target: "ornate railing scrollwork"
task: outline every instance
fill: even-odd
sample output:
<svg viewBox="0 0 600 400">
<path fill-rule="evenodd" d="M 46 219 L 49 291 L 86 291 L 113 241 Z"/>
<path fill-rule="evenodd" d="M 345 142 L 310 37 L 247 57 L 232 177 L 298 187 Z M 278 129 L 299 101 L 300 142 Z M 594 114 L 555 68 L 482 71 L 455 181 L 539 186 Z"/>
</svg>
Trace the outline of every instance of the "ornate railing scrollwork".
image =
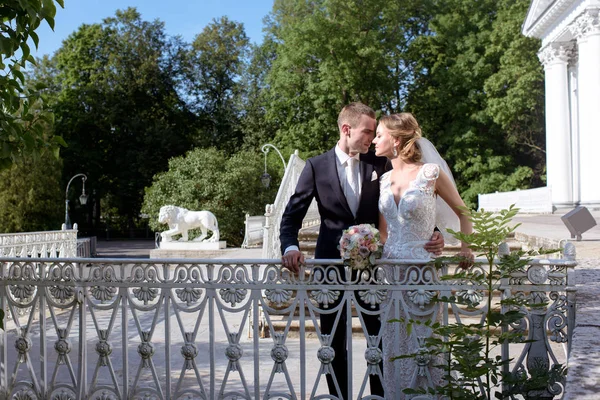
<svg viewBox="0 0 600 400">
<path fill-rule="evenodd" d="M 0 372 L 0 391 L 12 399 L 87 399 L 98 400 L 170 398 L 306 398 L 327 394 L 326 375 L 331 373 L 336 354 L 330 333 L 320 331 L 320 316 L 327 314 L 353 330 L 347 336 L 353 377 L 362 377 L 353 384 L 351 398 L 364 398 L 369 375 L 381 375 L 383 332 L 371 332 L 364 315 L 379 317 L 382 321 L 412 317 L 444 323 L 480 323 L 485 318 L 487 302 L 483 301 L 484 291 L 465 279 L 441 280 L 438 274 L 450 268 L 446 265 L 439 271 L 434 265 L 416 260 L 378 262 L 373 269 L 353 274 L 338 260 L 308 260 L 298 276 L 281 267 L 279 259 L 251 260 L 179 260 L 133 260 L 72 259 L 0 258 L 0 302 L 11 319 L 5 322 L 4 340 L 0 342 L 0 357 L 8 363 Z M 574 307 L 569 275 L 576 263 L 567 245 L 564 259 L 531 261 L 497 286 L 498 296 L 526 299 L 525 305 L 518 305 L 523 317 L 506 328 L 528 340 L 526 346 L 505 345 L 502 354 L 513 359 L 510 373 L 529 377 L 542 374 L 557 375 L 570 345 Z M 426 332 L 420 331 L 415 339 L 421 347 L 414 364 L 415 376 L 426 376 L 435 363 L 424 347 Z M 548 399 L 563 393 L 564 382 L 554 378 L 538 395 Z M 456 296 L 458 303 L 436 302 L 439 296 Z M 470 272 L 484 274 L 486 270 L 476 265 Z M 270 338 L 258 339 L 264 331 Z M 45 363 L 34 363 L 44 356 Z"/>
</svg>

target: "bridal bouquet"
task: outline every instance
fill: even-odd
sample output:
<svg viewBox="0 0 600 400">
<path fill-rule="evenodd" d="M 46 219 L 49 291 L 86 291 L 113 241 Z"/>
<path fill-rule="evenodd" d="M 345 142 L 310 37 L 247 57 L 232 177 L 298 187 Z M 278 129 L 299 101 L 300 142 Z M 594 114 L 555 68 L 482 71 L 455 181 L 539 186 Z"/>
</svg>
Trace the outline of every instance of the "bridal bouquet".
<svg viewBox="0 0 600 400">
<path fill-rule="evenodd" d="M 353 225 L 344 231 L 340 241 L 339 248 L 341 252 L 341 259 L 354 269 L 361 270 L 373 265 L 376 259 L 381 257 L 382 249 L 379 241 L 380 237 L 379 231 L 373 226 L 368 224 Z"/>
</svg>

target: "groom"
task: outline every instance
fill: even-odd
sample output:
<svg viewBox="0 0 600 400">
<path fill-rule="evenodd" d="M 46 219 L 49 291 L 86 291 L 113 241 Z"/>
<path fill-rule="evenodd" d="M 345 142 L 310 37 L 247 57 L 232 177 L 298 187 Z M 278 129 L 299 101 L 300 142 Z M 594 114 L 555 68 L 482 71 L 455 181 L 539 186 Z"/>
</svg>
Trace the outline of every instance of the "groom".
<svg viewBox="0 0 600 400">
<path fill-rule="evenodd" d="M 340 259 L 340 252 L 338 246 L 343 230 L 352 225 L 364 223 L 378 225 L 379 178 L 387 169 L 387 159 L 376 156 L 368 150 L 374 138 L 376 127 L 375 112 L 369 107 L 361 103 L 351 103 L 343 108 L 338 117 L 338 125 L 340 138 L 336 146 L 324 154 L 308 159 L 297 184 L 295 192 L 290 199 L 282 218 L 280 232 L 283 266 L 294 272 L 299 272 L 299 264 L 304 263 L 304 256 L 299 250 L 298 233 L 304 218 L 313 198 L 316 198 L 321 219 L 320 229 L 315 252 L 315 259 Z M 332 345 L 336 355 L 331 364 L 341 392 L 338 395 L 332 375 L 327 374 L 327 381 L 330 393 L 342 399 L 347 399 L 348 379 L 348 369 L 346 334 L 346 312 L 342 310 L 335 332 L 331 332 L 337 315 L 321 313 L 321 334 L 333 334 Z M 377 316 L 363 314 L 364 322 L 369 335 L 379 335 L 381 324 Z M 444 246 L 443 237 L 439 232 L 435 232 L 430 242 L 425 245 L 426 250 L 439 254 Z M 382 385 L 377 375 L 370 375 L 371 394 L 384 397 Z M 339 302 L 329 306 L 336 307 Z"/>
</svg>

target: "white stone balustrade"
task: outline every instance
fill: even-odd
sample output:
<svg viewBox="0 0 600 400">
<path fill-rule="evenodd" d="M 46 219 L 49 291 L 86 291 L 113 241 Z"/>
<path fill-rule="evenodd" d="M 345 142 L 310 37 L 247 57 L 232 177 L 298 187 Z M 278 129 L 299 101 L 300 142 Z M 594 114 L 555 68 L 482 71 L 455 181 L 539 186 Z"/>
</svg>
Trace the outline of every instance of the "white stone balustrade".
<svg viewBox="0 0 600 400">
<path fill-rule="evenodd" d="M 549 187 L 542 187 L 540 188 L 528 189 L 505 192 L 498 192 L 478 195 L 478 210 L 483 209 L 487 211 L 495 212 L 506 209 L 513 205 L 518 208 L 520 213 L 544 213 L 551 214 L 553 211 L 552 189 Z"/>
<path fill-rule="evenodd" d="M 257 246 L 263 244 L 264 229 L 266 218 L 264 215 L 260 216 L 251 216 L 248 214 L 246 214 L 245 225 L 245 233 L 243 242 L 241 246 L 243 248 L 248 248 Z"/>
<path fill-rule="evenodd" d="M 279 236 L 281 220 L 288 202 L 295 190 L 298 180 L 306 162 L 299 157 L 297 151 L 291 155 L 288 163 L 274 203 L 266 205 L 265 210 L 265 222 L 264 229 L 263 250 L 262 254 L 263 258 L 277 258 L 281 257 L 281 253 Z M 313 200 L 303 221 L 303 228 L 320 223 L 320 217 L 316 200 Z"/>
<path fill-rule="evenodd" d="M 0 256 L 9 257 L 25 257 L 62 258 L 73 257 L 77 256 L 77 225 L 75 224 L 74 229 L 70 230 L 35 232 L 16 233 L 0 234 Z"/>
</svg>

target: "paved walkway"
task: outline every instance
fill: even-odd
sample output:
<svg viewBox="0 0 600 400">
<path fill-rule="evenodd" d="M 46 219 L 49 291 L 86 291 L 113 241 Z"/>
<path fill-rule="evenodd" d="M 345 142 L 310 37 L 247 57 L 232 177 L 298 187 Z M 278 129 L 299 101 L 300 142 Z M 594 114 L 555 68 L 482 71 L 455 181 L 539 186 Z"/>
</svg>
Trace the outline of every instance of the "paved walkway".
<svg viewBox="0 0 600 400">
<path fill-rule="evenodd" d="M 571 240 L 577 249 L 577 259 L 600 259 L 600 225 L 597 225 L 583 234 L 581 241 L 572 240 L 569 231 L 560 218 L 569 210 L 562 213 L 548 214 L 519 214 L 512 221 L 522 224 L 516 230 L 519 239 L 533 241 L 551 246 L 557 246 L 565 240 Z M 154 240 L 119 240 L 107 241 L 98 239 L 97 247 L 98 257 L 121 258 L 148 258 L 150 251 L 155 248 Z M 245 258 L 261 258 L 261 249 L 253 248 L 254 249 L 226 248 L 222 255 L 214 258 L 228 258 L 232 259 Z M 600 210 L 590 212 L 595 220 L 600 224 Z"/>
<path fill-rule="evenodd" d="M 578 260 L 589 259 L 600 259 L 600 210 L 591 210 L 590 212 L 598 224 L 586 232 L 582 234 L 582 241 L 577 241 L 572 239 L 569 231 L 560 218 L 570 210 L 566 210 L 565 212 L 552 214 L 519 214 L 512 221 L 522 224 L 517 229 L 517 239 L 522 240 L 526 238 L 534 240 L 543 245 L 556 246 L 562 244 L 565 240 L 570 240 L 576 247 Z"/>
</svg>

